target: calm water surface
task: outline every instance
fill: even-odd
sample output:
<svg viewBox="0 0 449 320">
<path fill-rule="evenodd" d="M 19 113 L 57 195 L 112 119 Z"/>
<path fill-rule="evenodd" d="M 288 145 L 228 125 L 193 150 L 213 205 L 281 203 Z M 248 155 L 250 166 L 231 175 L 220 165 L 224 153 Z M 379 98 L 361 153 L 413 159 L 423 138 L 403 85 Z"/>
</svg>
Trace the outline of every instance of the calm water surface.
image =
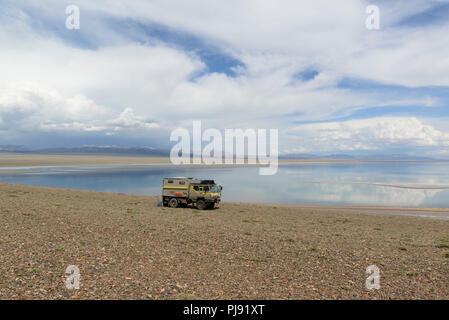
<svg viewBox="0 0 449 320">
<path fill-rule="evenodd" d="M 40 167 L 0 168 L 0 181 L 12 183 L 54 187 L 149 195 L 160 195 L 162 178 L 173 176 L 181 176 L 213 179 L 223 186 L 223 201 L 230 201 L 303 204 L 412 206 L 417 207 L 449 207 L 449 162 L 365 162 L 361 163 L 326 163 L 281 165 L 276 176 L 259 176 L 257 167 L 212 168 L 208 167 L 197 168 L 165 166 L 92 167 Z"/>
</svg>

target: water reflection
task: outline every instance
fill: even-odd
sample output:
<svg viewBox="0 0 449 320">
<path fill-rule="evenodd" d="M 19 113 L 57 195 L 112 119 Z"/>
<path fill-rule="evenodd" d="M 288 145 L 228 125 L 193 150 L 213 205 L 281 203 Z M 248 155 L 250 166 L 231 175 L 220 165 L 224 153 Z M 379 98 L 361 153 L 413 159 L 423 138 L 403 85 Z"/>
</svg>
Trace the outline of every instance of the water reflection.
<svg viewBox="0 0 449 320">
<path fill-rule="evenodd" d="M 170 176 L 189 176 L 207 179 L 214 179 L 224 187 L 223 197 L 226 201 L 319 204 L 340 205 L 364 205 L 449 207 L 449 162 L 373 162 L 371 163 L 332 163 L 281 165 L 277 175 L 271 176 L 259 176 L 257 167 L 223 168 L 204 168 L 157 166 L 110 167 L 30 167 L 15 169 L 0 168 L 0 181 L 14 183 L 64 188 L 153 195 L 160 194 L 162 178 Z"/>
</svg>

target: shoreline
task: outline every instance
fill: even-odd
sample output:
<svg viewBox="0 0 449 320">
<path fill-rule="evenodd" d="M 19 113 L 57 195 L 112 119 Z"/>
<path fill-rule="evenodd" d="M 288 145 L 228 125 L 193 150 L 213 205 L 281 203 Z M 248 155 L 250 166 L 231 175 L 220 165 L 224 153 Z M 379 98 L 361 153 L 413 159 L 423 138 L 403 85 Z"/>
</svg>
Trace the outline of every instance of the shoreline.
<svg viewBox="0 0 449 320">
<path fill-rule="evenodd" d="M 140 155 L 125 155 L 119 154 L 115 155 L 107 154 L 53 154 L 13 153 L 0 153 L 0 168 L 29 167 L 48 167 L 71 166 L 93 166 L 97 165 L 112 166 L 142 166 L 173 165 L 168 157 Z M 378 163 L 389 162 L 447 162 L 448 160 L 380 160 L 358 159 L 288 159 L 282 158 L 277 160 L 279 165 L 310 164 L 335 163 L 363 163 L 374 162 Z M 260 164 L 251 164 L 245 163 L 243 164 L 217 164 L 213 165 L 197 164 L 185 164 L 181 166 L 204 167 L 254 166 L 263 166 Z"/>
<path fill-rule="evenodd" d="M 439 207 L 413 207 L 377 206 L 355 205 L 336 205 L 314 204 L 293 204 L 269 202 L 250 202 L 228 201 L 221 201 L 224 203 L 234 205 L 243 205 L 267 207 L 292 208 L 295 209 L 307 209 L 325 211 L 344 211 L 348 212 L 357 211 L 358 214 L 365 214 L 392 215 L 429 218 L 449 220 L 449 208 Z M 17 186 L 54 190 L 94 193 L 119 196 L 124 195 L 142 197 L 146 197 L 155 199 L 160 195 L 146 195 L 127 193 L 122 193 L 102 191 L 65 188 L 59 188 L 43 186 L 38 186 L 23 184 L 0 182 L 0 186 L 4 185 Z M 445 215 L 437 216 L 432 213 L 444 213 Z"/>
</svg>

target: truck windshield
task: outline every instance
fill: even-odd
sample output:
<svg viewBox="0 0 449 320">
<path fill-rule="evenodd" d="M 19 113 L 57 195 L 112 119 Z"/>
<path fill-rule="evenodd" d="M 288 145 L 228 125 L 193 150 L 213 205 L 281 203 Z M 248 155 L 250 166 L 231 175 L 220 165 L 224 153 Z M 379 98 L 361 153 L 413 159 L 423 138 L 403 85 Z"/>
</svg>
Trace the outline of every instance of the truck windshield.
<svg viewBox="0 0 449 320">
<path fill-rule="evenodd" d="M 210 191 L 213 192 L 219 192 L 218 186 L 214 185 L 216 186 L 211 186 Z"/>
</svg>

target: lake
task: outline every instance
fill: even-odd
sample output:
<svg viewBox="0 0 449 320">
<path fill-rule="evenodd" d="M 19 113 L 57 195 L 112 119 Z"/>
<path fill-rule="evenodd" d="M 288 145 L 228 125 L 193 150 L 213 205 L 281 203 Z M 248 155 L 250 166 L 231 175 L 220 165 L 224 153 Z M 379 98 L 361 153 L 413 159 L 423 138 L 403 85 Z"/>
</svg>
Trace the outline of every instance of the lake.
<svg viewBox="0 0 449 320">
<path fill-rule="evenodd" d="M 420 162 L 391 162 L 347 162 L 343 163 L 329 162 L 324 163 L 286 164 L 280 166 L 277 174 L 272 176 L 259 176 L 257 167 L 182 167 L 162 165 L 117 167 L 113 166 L 32 167 L 0 168 L 0 182 L 64 188 L 148 195 L 157 195 L 161 193 L 161 183 L 163 177 L 180 176 L 213 179 L 223 186 L 223 201 L 305 204 L 405 206 L 414 207 L 449 207 L 449 162 L 426 161 Z"/>
</svg>

